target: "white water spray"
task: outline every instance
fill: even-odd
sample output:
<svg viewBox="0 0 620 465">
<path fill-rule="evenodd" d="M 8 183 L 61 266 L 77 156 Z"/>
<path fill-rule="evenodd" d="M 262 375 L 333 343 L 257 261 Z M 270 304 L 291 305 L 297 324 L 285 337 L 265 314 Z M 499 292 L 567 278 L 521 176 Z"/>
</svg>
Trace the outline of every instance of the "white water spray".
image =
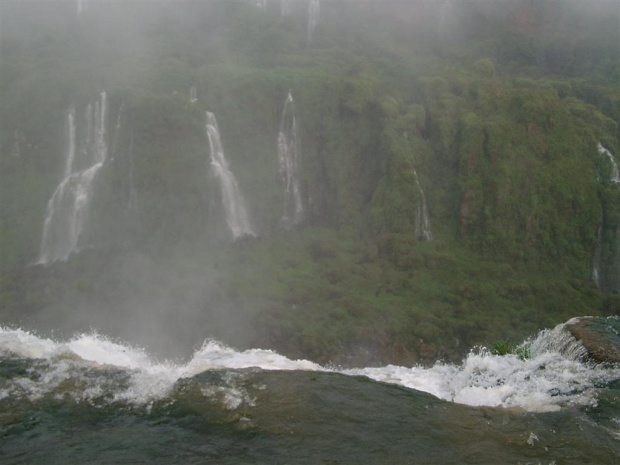
<svg viewBox="0 0 620 465">
<path fill-rule="evenodd" d="M 171 393 L 177 381 L 211 370 L 237 370 L 255 367 L 266 370 L 335 372 L 352 376 L 364 376 L 380 382 L 390 383 L 425 392 L 447 401 L 474 406 L 514 407 L 534 412 L 555 411 L 565 407 L 596 406 L 598 386 L 620 379 L 620 366 L 589 365 L 583 361 L 584 349 L 561 325 L 555 329 L 541 332 L 535 340 L 528 343 L 531 356 L 525 360 L 513 355 L 499 356 L 490 354 L 485 350 L 470 353 L 461 366 L 439 363 L 430 368 L 389 366 L 377 368 L 342 369 L 326 368 L 306 360 L 291 360 L 272 351 L 255 349 L 240 352 L 213 341 L 206 342 L 185 364 L 159 363 L 152 359 L 145 351 L 115 342 L 96 334 L 80 334 L 66 343 L 38 337 L 28 332 L 0 327 L 0 357 L 14 357 L 41 361 L 28 372 L 0 386 L 0 399 L 10 396 L 24 396 L 34 400 L 65 386 L 76 391 L 71 395 L 77 400 L 100 399 L 105 389 L 113 389 L 106 393 L 111 400 L 142 404 L 165 397 Z M 109 369 L 124 370 L 129 383 L 110 386 Z M 235 408 L 240 402 L 232 402 L 228 407 Z M 83 375 L 85 369 L 89 370 L 90 376 Z M 93 377 L 99 369 L 102 374 Z"/>
<path fill-rule="evenodd" d="M 58 260 L 66 260 L 71 253 L 78 251 L 80 237 L 88 217 L 90 204 L 93 193 L 94 179 L 107 158 L 106 131 L 107 98 L 106 93 L 102 91 L 95 105 L 95 115 L 90 114 L 92 107 L 88 105 L 87 116 L 87 143 L 91 146 L 86 148 L 85 152 L 89 157 L 92 164 L 87 168 L 80 171 L 75 171 L 75 148 L 76 144 L 75 113 L 73 109 L 69 111 L 67 117 L 68 139 L 64 172 L 65 176 L 54 192 L 47 205 L 39 256 L 38 263 L 46 265 Z M 94 138 L 90 133 L 94 131 Z M 94 128 L 91 126 L 94 119 Z"/>
<path fill-rule="evenodd" d="M 220 181 L 222 201 L 227 223 L 234 240 L 246 236 L 256 236 L 250 221 L 244 201 L 243 197 L 233 174 L 230 170 L 224 152 L 221 141 L 220 134 L 216 119 L 213 113 L 206 112 L 207 120 L 206 127 L 210 145 L 211 161 L 211 170 Z"/>
<path fill-rule="evenodd" d="M 298 170 L 298 160 L 299 152 L 298 143 L 297 124 L 294 109 L 294 102 L 291 92 L 289 92 L 283 110 L 278 137 L 278 151 L 279 171 L 285 186 L 283 214 L 280 221 L 282 227 L 288 229 L 293 227 L 298 224 L 303 220 L 304 212 L 299 185 Z"/>
<path fill-rule="evenodd" d="M 318 24 L 320 12 L 320 4 L 319 0 L 310 0 L 308 11 L 308 46 L 312 43 L 314 32 Z"/>
</svg>

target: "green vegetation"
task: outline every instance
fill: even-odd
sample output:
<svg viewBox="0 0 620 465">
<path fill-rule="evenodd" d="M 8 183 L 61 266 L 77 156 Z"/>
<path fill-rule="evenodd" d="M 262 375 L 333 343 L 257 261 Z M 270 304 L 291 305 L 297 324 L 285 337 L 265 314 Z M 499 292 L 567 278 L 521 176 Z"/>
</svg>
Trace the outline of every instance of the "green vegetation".
<svg viewBox="0 0 620 465">
<path fill-rule="evenodd" d="M 519 344 L 514 343 L 503 340 L 498 340 L 493 343 L 490 350 L 492 354 L 501 356 L 508 355 L 517 355 L 521 360 L 525 360 L 530 358 L 530 345 L 531 343 L 527 341 Z"/>
<path fill-rule="evenodd" d="M 575 315 L 619 315 L 620 187 L 610 181 L 611 163 L 596 150 L 599 142 L 619 156 L 620 81 L 618 10 L 603 0 L 590 9 L 577 2 L 468 2 L 449 38 L 436 31 L 438 8 L 430 2 L 411 3 L 396 10 L 351 2 L 325 2 L 314 44 L 306 45 L 303 1 L 282 22 L 274 5 L 263 11 L 246 1 L 159 3 L 145 2 L 94 4 L 78 18 L 73 3 L 4 2 L 1 7 L 0 239 L 0 321 L 51 328 L 60 320 L 75 330 L 94 325 L 127 337 L 134 322 L 192 344 L 213 336 L 240 347 L 269 346 L 292 356 L 339 363 L 394 362 L 407 363 L 457 358 L 474 345 L 497 340 L 518 340 Z M 47 268 L 28 267 L 37 257 L 46 203 L 59 181 L 64 154 L 64 116 L 71 105 L 81 109 L 105 88 L 110 99 L 111 160 L 101 172 L 90 225 L 83 243 L 95 247 Z M 228 158 L 261 236 L 229 244 L 219 209 L 217 181 L 210 177 L 204 111 L 215 112 Z M 276 140 L 282 108 L 289 88 L 294 95 L 300 134 L 302 191 L 307 221 L 294 232 L 279 229 L 284 190 L 278 174 Z M 426 195 L 435 241 L 425 242 L 415 236 L 419 195 L 413 168 Z M 590 279 L 597 247 L 600 251 L 600 291 Z M 132 185 L 139 199 L 136 213 L 127 208 Z M 495 346 L 496 353 L 520 352 L 508 343 Z M 197 86 L 198 103 L 189 103 L 189 87 Z M 114 128 L 122 104 L 121 131 Z"/>
</svg>

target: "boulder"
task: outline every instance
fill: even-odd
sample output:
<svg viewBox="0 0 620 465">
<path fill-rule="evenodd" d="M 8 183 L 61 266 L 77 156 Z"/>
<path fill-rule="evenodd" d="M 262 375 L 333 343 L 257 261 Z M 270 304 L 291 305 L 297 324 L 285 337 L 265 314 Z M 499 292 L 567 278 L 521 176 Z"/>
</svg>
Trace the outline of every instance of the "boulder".
<svg viewBox="0 0 620 465">
<path fill-rule="evenodd" d="M 583 317 L 575 318 L 566 323 L 566 330 L 583 345 L 587 352 L 589 359 L 598 363 L 620 363 L 620 317 L 616 316 L 606 317 Z"/>
</svg>

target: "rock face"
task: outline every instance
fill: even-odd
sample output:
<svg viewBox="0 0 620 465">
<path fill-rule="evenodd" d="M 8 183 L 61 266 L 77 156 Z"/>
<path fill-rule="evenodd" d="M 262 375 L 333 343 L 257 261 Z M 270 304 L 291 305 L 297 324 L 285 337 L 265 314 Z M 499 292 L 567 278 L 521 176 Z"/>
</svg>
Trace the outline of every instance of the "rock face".
<svg viewBox="0 0 620 465">
<path fill-rule="evenodd" d="M 581 317 L 571 320 L 566 324 L 566 328 L 570 333 L 576 339 L 584 346 L 588 353 L 588 357 L 593 361 L 600 363 L 620 363 L 620 317 L 616 316 L 606 318 L 598 317 Z"/>
</svg>

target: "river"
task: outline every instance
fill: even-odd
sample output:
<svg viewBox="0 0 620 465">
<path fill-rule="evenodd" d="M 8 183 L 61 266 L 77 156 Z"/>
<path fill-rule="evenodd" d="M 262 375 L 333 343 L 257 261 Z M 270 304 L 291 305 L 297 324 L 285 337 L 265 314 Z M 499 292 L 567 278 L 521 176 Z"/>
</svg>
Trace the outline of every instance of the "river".
<svg viewBox="0 0 620 465">
<path fill-rule="evenodd" d="M 209 340 L 186 361 L 160 362 L 144 350 L 94 333 L 77 335 L 61 342 L 19 329 L 0 328 L 0 462 L 4 464 L 142 464 L 307 464 L 620 464 L 620 367 L 591 365 L 546 348 L 523 360 L 515 355 L 495 356 L 482 349 L 473 350 L 461 365 L 438 363 L 431 367 L 378 367 L 356 368 L 325 367 L 306 360 L 291 360 L 272 351 L 255 349 L 241 352 Z M 550 331 L 539 334 L 539 340 L 556 336 Z"/>
</svg>

